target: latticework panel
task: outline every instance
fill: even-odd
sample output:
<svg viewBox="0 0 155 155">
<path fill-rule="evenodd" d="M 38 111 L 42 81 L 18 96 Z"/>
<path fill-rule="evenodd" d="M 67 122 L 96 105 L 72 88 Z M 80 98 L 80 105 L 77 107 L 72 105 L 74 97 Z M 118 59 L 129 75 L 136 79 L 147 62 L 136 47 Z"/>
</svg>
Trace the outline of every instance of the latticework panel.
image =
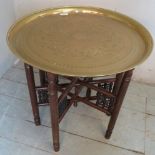
<svg viewBox="0 0 155 155">
<path fill-rule="evenodd" d="M 107 97 L 107 96 L 102 94 L 102 93 L 97 92 L 97 101 L 96 102 L 97 106 L 98 106 L 105 109 L 106 110 L 111 112 L 113 110 L 114 106 L 114 98 L 112 97 Z M 99 88 L 102 88 L 111 93 L 113 92 L 114 84 L 114 82 L 109 82 L 111 83 L 103 83 L 98 85 Z"/>
</svg>

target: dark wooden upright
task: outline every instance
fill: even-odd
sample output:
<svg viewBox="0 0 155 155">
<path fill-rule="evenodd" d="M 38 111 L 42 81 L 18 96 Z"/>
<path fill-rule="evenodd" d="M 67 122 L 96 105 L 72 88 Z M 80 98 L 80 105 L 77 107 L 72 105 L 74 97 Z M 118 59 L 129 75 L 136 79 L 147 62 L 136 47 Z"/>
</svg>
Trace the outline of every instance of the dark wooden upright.
<svg viewBox="0 0 155 155">
<path fill-rule="evenodd" d="M 55 74 L 44 72 L 46 71 L 39 70 L 40 82 L 40 86 L 36 86 L 34 78 L 33 67 L 25 63 L 25 68 L 27 80 L 30 96 L 35 124 L 40 126 L 39 106 L 48 105 L 50 106 L 53 141 L 53 145 L 55 152 L 59 151 L 60 146 L 59 137 L 59 124 L 73 103 L 76 108 L 78 102 L 86 104 L 89 106 L 107 114 L 110 118 L 109 124 L 107 130 L 105 134 L 105 139 L 109 139 L 111 135 L 115 125 L 117 119 L 127 90 L 132 76 L 133 70 L 130 70 L 122 73 L 118 73 L 115 77 L 107 78 L 108 79 L 102 78 L 98 79 L 91 77 L 80 78 L 78 77 L 69 77 L 63 76 L 68 82 L 59 82 L 59 76 Z M 84 86 L 86 90 L 85 96 L 80 96 L 80 93 Z M 95 93 L 91 93 L 91 89 L 92 90 L 96 91 L 96 95 L 92 95 Z M 58 92 L 61 94 L 58 96 Z"/>
<path fill-rule="evenodd" d="M 58 98 L 57 83 L 56 84 L 57 80 L 57 76 L 51 73 L 46 74 L 48 75 L 48 79 L 49 83 L 48 86 L 49 98 L 49 102 L 51 114 L 51 119 L 53 138 L 53 143 L 54 149 L 56 152 L 59 151 L 60 144 L 59 143 L 59 118 L 58 103 Z"/>
<path fill-rule="evenodd" d="M 39 109 L 37 101 L 37 97 L 36 92 L 35 83 L 34 76 L 33 67 L 27 64 L 24 64 L 25 68 L 25 70 L 27 81 L 29 91 L 30 97 L 32 108 L 34 119 L 34 121 L 36 125 L 40 125 L 40 122 Z"/>
<path fill-rule="evenodd" d="M 120 89 L 116 91 L 116 100 L 115 107 L 112 113 L 108 127 L 107 131 L 106 132 L 105 138 L 109 139 L 112 133 L 112 131 L 115 125 L 120 109 L 122 105 L 123 101 L 124 98 L 130 82 L 131 80 L 132 75 L 133 71 L 134 70 L 130 70 L 130 71 L 125 72 L 125 74 L 123 78 L 123 80 L 121 74 L 120 76 L 117 80 L 116 78 L 116 83 L 121 86 L 117 86 L 120 87 L 116 89 Z M 120 81 L 122 78 L 122 82 L 120 82 Z M 118 79 L 118 84 L 117 82 Z"/>
</svg>

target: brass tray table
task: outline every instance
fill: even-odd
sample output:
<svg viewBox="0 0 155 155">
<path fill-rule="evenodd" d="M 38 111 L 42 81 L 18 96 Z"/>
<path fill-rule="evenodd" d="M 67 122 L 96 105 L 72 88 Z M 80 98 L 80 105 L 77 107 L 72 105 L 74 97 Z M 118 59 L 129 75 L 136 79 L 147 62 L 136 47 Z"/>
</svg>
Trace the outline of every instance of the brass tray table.
<svg viewBox="0 0 155 155">
<path fill-rule="evenodd" d="M 25 63 L 25 69 L 35 123 L 36 125 L 40 125 L 39 108 L 40 105 L 50 105 L 51 113 L 51 118 L 53 137 L 53 143 L 55 152 L 59 150 L 59 122 L 61 121 L 71 105 L 77 106 L 77 102 L 82 102 L 105 113 L 111 117 L 105 137 L 109 139 L 115 124 L 125 95 L 132 76 L 133 69 L 147 59 L 151 52 L 153 44 L 152 37 L 145 27 L 140 24 L 136 21 L 126 16 L 116 12 L 99 8 L 87 7 L 63 7 L 44 10 L 32 14 L 21 19 L 11 27 L 8 33 L 8 44 L 13 53 Z M 40 86 L 35 86 L 33 67 L 39 68 L 40 78 Z M 85 96 L 80 96 L 80 93 L 84 86 L 87 88 Z M 60 82 L 60 76 L 68 80 L 68 82 Z M 108 78 L 102 77 L 108 75 L 117 75 L 112 78 L 106 77 Z M 91 94 L 91 90 L 96 90 L 96 95 Z M 58 91 L 62 93 L 58 97 Z"/>
</svg>

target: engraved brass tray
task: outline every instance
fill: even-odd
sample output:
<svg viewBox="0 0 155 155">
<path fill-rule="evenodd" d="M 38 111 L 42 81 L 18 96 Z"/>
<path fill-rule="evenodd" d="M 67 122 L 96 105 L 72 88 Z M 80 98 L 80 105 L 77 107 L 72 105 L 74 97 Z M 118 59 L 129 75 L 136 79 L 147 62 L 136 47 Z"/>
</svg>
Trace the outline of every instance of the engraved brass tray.
<svg viewBox="0 0 155 155">
<path fill-rule="evenodd" d="M 17 56 L 25 62 L 31 65 L 46 71 L 62 75 L 72 76 L 89 77 L 109 75 L 125 71 L 133 68 L 144 61 L 150 54 L 152 49 L 153 43 L 151 36 L 147 30 L 140 24 L 134 20 L 126 16 L 116 12 L 99 8 L 87 7 L 64 7 L 62 8 L 57 8 L 44 10 L 32 14 L 23 18 L 10 28 L 7 39 L 9 46 L 15 55 Z"/>
</svg>

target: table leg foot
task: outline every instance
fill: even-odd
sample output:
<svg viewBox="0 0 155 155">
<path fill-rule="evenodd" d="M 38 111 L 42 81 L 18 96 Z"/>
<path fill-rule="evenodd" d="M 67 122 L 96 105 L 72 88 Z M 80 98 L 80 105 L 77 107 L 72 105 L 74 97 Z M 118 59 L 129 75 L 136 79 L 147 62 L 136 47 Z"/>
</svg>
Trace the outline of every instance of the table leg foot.
<svg viewBox="0 0 155 155">
<path fill-rule="evenodd" d="M 41 125 L 40 118 L 34 118 L 35 124 L 37 126 Z"/>
<path fill-rule="evenodd" d="M 56 151 L 57 153 L 60 149 L 60 144 L 58 144 L 54 143 L 53 145 L 55 153 Z"/>
<path fill-rule="evenodd" d="M 106 139 L 110 139 L 112 132 L 112 131 L 107 130 L 105 136 Z"/>
</svg>

